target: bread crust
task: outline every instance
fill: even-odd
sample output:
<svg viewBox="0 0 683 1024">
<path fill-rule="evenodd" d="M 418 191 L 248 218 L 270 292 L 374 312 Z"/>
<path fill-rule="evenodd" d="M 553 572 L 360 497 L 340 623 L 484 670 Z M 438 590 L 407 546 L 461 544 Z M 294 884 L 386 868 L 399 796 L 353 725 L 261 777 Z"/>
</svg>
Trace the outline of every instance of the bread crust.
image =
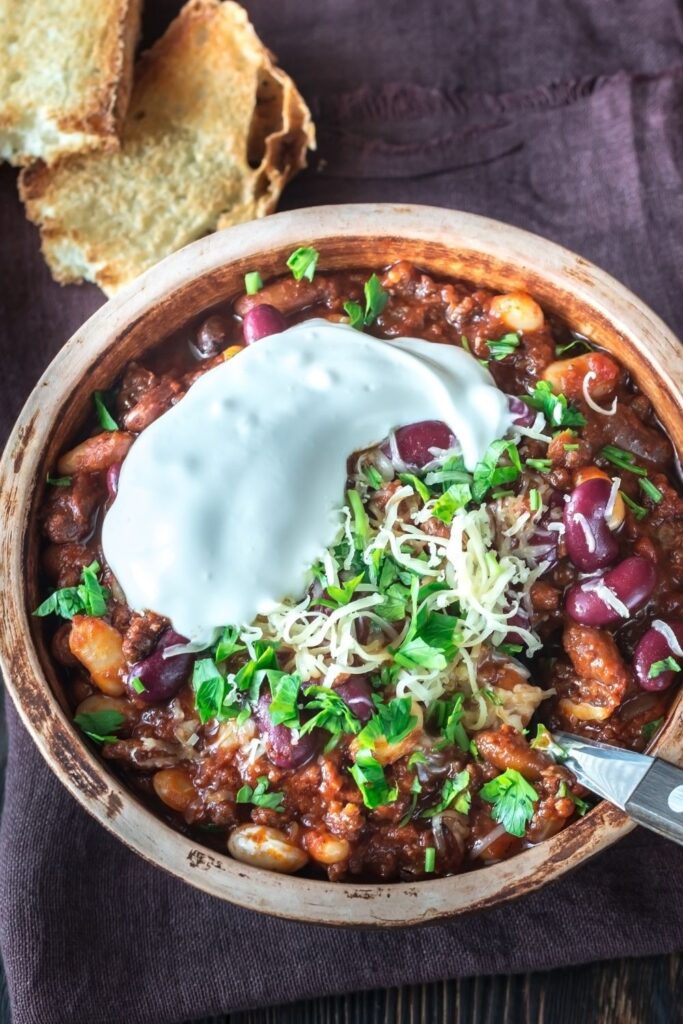
<svg viewBox="0 0 683 1024">
<path fill-rule="evenodd" d="M 29 219 L 40 226 L 43 253 L 56 280 L 62 283 L 93 281 L 110 295 L 172 251 L 208 232 L 272 212 L 286 183 L 306 162 L 307 149 L 315 147 L 315 132 L 310 112 L 292 80 L 279 68 L 254 31 L 245 11 L 232 0 L 190 0 L 162 37 L 138 62 L 129 108 L 122 130 L 120 150 L 110 154 L 98 153 L 64 158 L 51 167 L 39 162 L 20 173 L 19 189 Z"/>
<path fill-rule="evenodd" d="M 72 0 L 86 10 L 92 2 L 97 5 L 89 22 L 83 17 L 77 23 L 86 26 L 73 41 L 74 53 L 67 45 L 69 10 L 60 13 L 60 44 L 51 50 L 47 59 L 45 53 L 29 54 L 32 30 L 43 38 L 54 28 L 54 5 L 41 11 L 41 2 L 32 5 L 32 17 L 25 41 L 22 32 L 12 28 L 11 17 L 16 16 L 17 0 L 0 0 L 0 29 L 6 33 L 0 82 L 0 158 L 21 167 L 37 159 L 51 164 L 67 155 L 95 150 L 115 150 L 119 144 L 119 134 L 128 105 L 132 86 L 135 47 L 139 36 L 142 0 Z M 69 63 L 74 61 L 81 66 L 86 52 L 93 68 L 92 75 L 75 80 L 69 73 Z M 51 83 L 67 82 L 66 93 L 62 87 L 51 90 Z"/>
</svg>

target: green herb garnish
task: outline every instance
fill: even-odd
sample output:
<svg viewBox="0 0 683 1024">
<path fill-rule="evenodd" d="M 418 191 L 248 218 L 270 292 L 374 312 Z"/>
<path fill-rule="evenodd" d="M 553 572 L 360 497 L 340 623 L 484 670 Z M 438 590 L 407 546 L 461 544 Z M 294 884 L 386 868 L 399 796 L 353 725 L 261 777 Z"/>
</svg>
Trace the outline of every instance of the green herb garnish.
<svg viewBox="0 0 683 1024">
<path fill-rule="evenodd" d="M 286 264 L 290 270 L 294 279 L 298 281 L 304 278 L 311 282 L 313 281 L 320 253 L 314 247 L 300 247 L 290 254 Z"/>
<path fill-rule="evenodd" d="M 394 802 L 398 796 L 398 786 L 391 787 L 387 782 L 382 765 L 375 759 L 369 749 L 360 749 L 357 753 L 355 761 L 349 770 L 361 793 L 365 806 L 372 809 Z"/>
<path fill-rule="evenodd" d="M 455 744 L 466 753 L 469 747 L 469 739 L 462 723 L 464 711 L 462 694 L 456 694 L 453 698 L 445 699 L 437 699 L 430 704 L 427 713 L 427 718 L 431 727 L 435 728 L 438 733 L 442 735 L 447 743 Z"/>
<path fill-rule="evenodd" d="M 531 395 L 525 396 L 520 396 L 522 400 L 531 407 L 541 411 L 551 427 L 583 427 L 586 423 L 586 419 L 577 409 L 570 405 L 563 394 L 555 394 L 547 381 L 538 381 Z"/>
<path fill-rule="evenodd" d="M 513 441 L 497 440 L 490 444 L 483 458 L 475 468 L 471 490 L 473 500 L 480 503 L 487 493 L 494 487 L 514 482 L 522 472 L 522 467 L 518 449 Z M 506 456 L 509 462 L 500 466 L 500 461 Z"/>
<path fill-rule="evenodd" d="M 221 662 L 226 660 L 234 654 L 243 652 L 246 649 L 244 644 L 239 641 L 239 630 L 233 626 L 226 626 L 223 629 L 215 650 L 215 662 Z"/>
<path fill-rule="evenodd" d="M 116 742 L 118 738 L 115 734 L 125 721 L 125 715 L 115 710 L 101 710 L 90 712 L 83 712 L 74 716 L 74 722 L 87 736 L 99 743 L 105 743 Z"/>
<path fill-rule="evenodd" d="M 101 570 L 98 561 L 94 561 L 82 569 L 82 583 L 75 587 L 67 587 L 56 591 L 43 602 L 39 606 L 32 614 L 38 617 L 44 617 L 51 614 L 55 614 L 67 619 L 71 619 L 78 614 L 84 614 L 99 617 L 105 615 L 107 608 L 107 601 L 110 595 L 109 591 L 98 582 L 97 573 Z"/>
<path fill-rule="evenodd" d="M 367 481 L 370 487 L 376 490 L 380 489 L 384 484 L 384 479 L 375 466 L 369 465 L 364 470 Z"/>
<path fill-rule="evenodd" d="M 426 503 L 431 497 L 431 492 L 427 485 L 413 473 L 399 473 L 399 480 L 404 483 L 412 487 L 422 500 Z"/>
<path fill-rule="evenodd" d="M 282 672 L 269 672 L 268 676 L 272 698 L 269 708 L 270 719 L 274 725 L 284 725 L 290 729 L 299 727 L 299 713 L 297 703 L 299 696 L 301 680 L 297 673 L 289 674 Z"/>
<path fill-rule="evenodd" d="M 660 728 L 664 722 L 664 715 L 654 720 L 643 725 L 641 729 L 641 735 L 646 742 L 649 742 Z"/>
<path fill-rule="evenodd" d="M 434 873 L 436 862 L 436 851 L 434 847 L 426 847 L 424 853 L 424 869 L 425 873 Z"/>
<path fill-rule="evenodd" d="M 578 337 L 563 345 L 556 346 L 555 351 L 555 355 L 558 357 L 562 355 L 566 352 L 577 346 L 583 346 L 586 351 L 590 351 L 590 344 L 582 338 Z"/>
<path fill-rule="evenodd" d="M 525 460 L 525 466 L 542 473 L 548 472 L 552 467 L 552 460 L 544 458 L 530 458 Z"/>
<path fill-rule="evenodd" d="M 313 710 L 317 712 L 301 726 L 300 733 L 304 735 L 316 728 L 324 728 L 333 735 L 348 734 L 355 734 L 360 731 L 361 725 L 349 706 L 335 690 L 327 687 L 315 685 L 306 688 L 303 695 L 307 698 L 306 710 Z"/>
<path fill-rule="evenodd" d="M 53 477 L 48 473 L 46 477 L 46 482 L 52 486 L 63 487 L 67 487 L 71 485 L 72 481 L 72 476 L 67 476 Z"/>
<path fill-rule="evenodd" d="M 372 325 L 384 309 L 388 301 L 389 293 L 383 288 L 377 275 L 373 273 L 364 286 L 365 310 L 361 308 L 360 304 L 354 301 L 348 301 L 344 303 L 343 308 L 349 317 L 351 327 L 362 331 L 364 327 Z"/>
<path fill-rule="evenodd" d="M 136 694 L 140 694 L 146 692 L 146 688 L 141 678 L 135 675 L 130 681 L 130 685 Z"/>
<path fill-rule="evenodd" d="M 468 483 L 457 483 L 451 484 L 435 502 L 432 511 L 433 516 L 448 525 L 452 522 L 455 512 L 465 507 L 472 498 L 472 492 Z"/>
<path fill-rule="evenodd" d="M 326 584 L 326 592 L 329 597 L 314 598 L 312 605 L 328 607 L 332 609 L 336 609 L 347 605 L 352 599 L 356 589 L 364 579 L 364 573 L 362 573 L 349 580 L 341 582 L 339 586 L 331 584 Z"/>
<path fill-rule="evenodd" d="M 647 515 L 648 511 L 646 508 L 640 505 L 632 499 L 624 492 L 620 491 L 621 496 L 627 506 L 631 509 L 637 520 L 642 520 Z"/>
<path fill-rule="evenodd" d="M 369 520 L 360 495 L 354 488 L 347 492 L 347 497 L 353 518 L 353 530 L 355 546 L 358 551 L 363 551 L 367 541 L 369 533 Z"/>
<path fill-rule="evenodd" d="M 421 817 L 429 818 L 441 813 L 452 806 L 460 813 L 465 814 L 469 813 L 471 802 L 471 795 L 468 789 L 470 781 L 470 776 L 467 770 L 463 770 L 453 778 L 446 779 L 442 788 L 440 800 L 434 807 L 429 808 L 422 812 Z"/>
<path fill-rule="evenodd" d="M 535 512 L 540 510 L 542 505 L 540 493 L 537 488 L 532 488 L 529 492 L 529 506 L 531 511 Z"/>
<path fill-rule="evenodd" d="M 558 787 L 556 795 L 558 799 L 571 799 L 579 816 L 584 816 L 591 808 L 591 804 L 572 793 L 567 784 L 563 779 Z"/>
<path fill-rule="evenodd" d="M 244 279 L 245 291 L 247 295 L 256 295 L 263 287 L 263 281 L 259 272 L 257 271 L 246 273 Z"/>
<path fill-rule="evenodd" d="M 283 810 L 282 805 L 284 798 L 284 794 L 280 792 L 268 792 L 269 783 L 266 776 L 260 776 L 257 781 L 257 785 L 253 788 L 246 784 L 239 789 L 235 797 L 236 803 L 250 803 L 256 806 L 268 808 L 280 812 Z"/>
<path fill-rule="evenodd" d="M 417 726 L 417 718 L 412 712 L 412 701 L 410 697 L 394 698 L 385 705 L 375 698 L 377 712 L 363 728 L 358 735 L 357 742 L 359 748 L 374 748 L 376 741 L 381 738 L 385 739 L 388 744 L 398 744 Z"/>
<path fill-rule="evenodd" d="M 498 361 L 502 360 L 514 352 L 518 347 L 520 343 L 520 334 L 513 332 L 506 334 L 498 340 L 488 340 L 487 343 L 490 357 Z"/>
<path fill-rule="evenodd" d="M 663 494 L 650 480 L 645 477 L 641 477 L 638 481 L 639 486 L 646 496 L 655 503 L 658 504 L 663 500 Z"/>
<path fill-rule="evenodd" d="M 613 445 L 607 445 L 599 453 L 602 458 L 621 469 L 642 477 L 647 476 L 647 470 L 635 464 L 635 456 L 631 453 Z"/>
<path fill-rule="evenodd" d="M 502 825 L 507 833 L 518 837 L 523 837 L 534 810 L 533 803 L 539 799 L 539 795 L 517 770 L 508 767 L 506 771 L 484 785 L 479 792 L 480 798 L 492 804 L 491 818 Z"/>
<path fill-rule="evenodd" d="M 652 663 L 648 673 L 648 678 L 652 679 L 657 678 L 664 673 L 669 671 L 676 672 L 681 672 L 681 665 L 677 662 L 673 656 L 667 656 L 666 658 Z"/>
<path fill-rule="evenodd" d="M 102 391 L 95 391 L 93 394 L 93 400 L 99 422 L 103 429 L 109 431 L 114 431 L 118 430 L 118 424 L 109 411 L 105 402 L 105 393 Z"/>
<path fill-rule="evenodd" d="M 195 693 L 195 705 L 201 723 L 205 723 L 220 716 L 223 707 L 226 691 L 226 681 L 212 658 L 203 658 L 195 661 L 193 668 L 192 687 Z"/>
</svg>

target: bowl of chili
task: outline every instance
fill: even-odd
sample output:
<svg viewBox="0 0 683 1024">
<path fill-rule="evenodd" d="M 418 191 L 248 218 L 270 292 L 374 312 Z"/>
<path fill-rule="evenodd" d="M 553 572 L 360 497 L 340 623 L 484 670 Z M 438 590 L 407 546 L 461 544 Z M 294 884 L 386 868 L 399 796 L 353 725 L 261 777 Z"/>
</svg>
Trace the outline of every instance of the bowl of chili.
<svg viewBox="0 0 683 1024">
<path fill-rule="evenodd" d="M 147 859 L 212 894 L 259 911 L 315 922 L 387 926 L 417 923 L 494 904 L 523 894 L 574 867 L 630 830 L 628 818 L 605 803 L 594 806 L 554 758 L 546 724 L 641 749 L 680 763 L 683 757 L 678 657 L 683 636 L 683 557 L 677 524 L 683 516 L 677 458 L 683 447 L 683 361 L 678 340 L 638 298 L 584 259 L 519 229 L 460 212 L 383 204 L 321 208 L 281 214 L 202 239 L 159 264 L 99 310 L 63 348 L 32 393 L 9 440 L 1 468 L 5 521 L 0 645 L 7 688 L 41 752 L 66 787 L 105 827 Z M 181 450 L 191 465 L 215 444 L 211 380 L 223 388 L 270 387 L 257 428 L 276 446 L 298 401 L 301 423 L 312 393 L 327 390 L 327 442 L 343 445 L 339 530 L 329 533 L 300 592 L 266 610 L 249 589 L 249 564 L 241 569 L 240 599 L 254 598 L 256 633 L 202 615 L 206 585 L 191 587 L 187 568 L 203 556 L 193 548 L 166 579 L 167 561 L 152 558 L 159 521 L 180 531 L 190 516 L 177 481 L 159 505 L 143 455 L 156 444 Z M 335 405 L 344 385 L 355 402 L 362 387 L 389 380 L 413 416 L 354 434 Z M 479 391 L 467 414 L 445 395 L 429 417 L 421 403 L 442 384 L 426 346 L 449 347 L 449 373 Z M 325 472 L 317 447 L 306 449 L 316 487 L 299 480 L 296 500 L 315 510 Z M 261 476 L 277 473 L 264 453 L 249 491 L 235 505 L 244 518 L 251 492 L 261 495 L 250 521 L 262 528 Z M 292 425 L 283 452 L 292 451 L 289 482 L 300 468 L 307 432 Z M 305 551 L 310 528 L 295 537 L 290 510 L 283 520 L 294 552 Z M 131 531 L 139 536 L 137 576 L 127 575 Z M 284 582 L 287 558 L 270 552 L 255 581 L 275 562 Z M 286 378 L 290 397 L 277 417 L 278 391 Z M 330 357 L 323 367 L 314 352 L 327 338 Z M 186 603 L 168 608 L 187 578 Z M 226 468 L 242 480 L 249 465 Z"/>
</svg>

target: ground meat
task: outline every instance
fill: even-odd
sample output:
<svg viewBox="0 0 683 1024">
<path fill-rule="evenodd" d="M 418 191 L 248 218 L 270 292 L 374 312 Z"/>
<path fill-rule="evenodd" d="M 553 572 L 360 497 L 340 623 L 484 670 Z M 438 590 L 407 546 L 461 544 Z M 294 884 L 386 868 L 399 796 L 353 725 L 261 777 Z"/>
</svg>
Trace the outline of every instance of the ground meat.
<svg viewBox="0 0 683 1024">
<path fill-rule="evenodd" d="M 163 378 L 149 390 L 145 392 L 133 407 L 124 415 L 123 422 L 126 429 L 135 433 L 139 433 L 165 412 L 183 396 L 184 392 L 182 387 L 177 381 L 167 378 Z"/>
<path fill-rule="evenodd" d="M 106 488 L 102 474 L 77 474 L 69 486 L 55 488 L 48 499 L 43 522 L 43 530 L 47 538 L 55 544 L 61 544 L 86 540 L 92 532 L 96 514 L 106 495 Z"/>
<path fill-rule="evenodd" d="M 160 635 L 168 625 L 167 619 L 153 612 L 147 611 L 141 614 L 133 612 L 123 640 L 123 654 L 128 664 L 132 664 L 148 656 L 153 650 Z"/>
<path fill-rule="evenodd" d="M 80 583 L 82 570 L 86 566 L 90 565 L 97 557 L 96 548 L 93 544 L 63 543 L 50 545 L 45 548 L 43 555 L 43 564 L 46 572 L 57 588 L 72 587 Z"/>
<path fill-rule="evenodd" d="M 593 458 L 593 450 L 589 442 L 568 429 L 557 434 L 548 445 L 547 457 L 551 459 L 554 465 L 563 467 L 567 469 L 574 469 L 589 465 Z"/>
<path fill-rule="evenodd" d="M 154 387 L 158 379 L 154 373 L 135 362 L 131 362 L 125 371 L 117 398 L 116 406 L 118 415 L 122 416 L 135 406 L 145 394 Z"/>
</svg>

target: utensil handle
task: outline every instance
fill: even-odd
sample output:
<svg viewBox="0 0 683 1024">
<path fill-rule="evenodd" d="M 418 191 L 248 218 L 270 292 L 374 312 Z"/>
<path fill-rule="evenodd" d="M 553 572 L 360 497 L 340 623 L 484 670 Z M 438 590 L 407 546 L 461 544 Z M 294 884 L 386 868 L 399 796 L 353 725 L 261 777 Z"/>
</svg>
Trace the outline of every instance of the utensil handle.
<svg viewBox="0 0 683 1024">
<path fill-rule="evenodd" d="M 633 820 L 649 829 L 683 845 L 683 770 L 660 759 L 655 759 L 651 767 L 633 792 L 625 807 L 625 811 Z"/>
</svg>

